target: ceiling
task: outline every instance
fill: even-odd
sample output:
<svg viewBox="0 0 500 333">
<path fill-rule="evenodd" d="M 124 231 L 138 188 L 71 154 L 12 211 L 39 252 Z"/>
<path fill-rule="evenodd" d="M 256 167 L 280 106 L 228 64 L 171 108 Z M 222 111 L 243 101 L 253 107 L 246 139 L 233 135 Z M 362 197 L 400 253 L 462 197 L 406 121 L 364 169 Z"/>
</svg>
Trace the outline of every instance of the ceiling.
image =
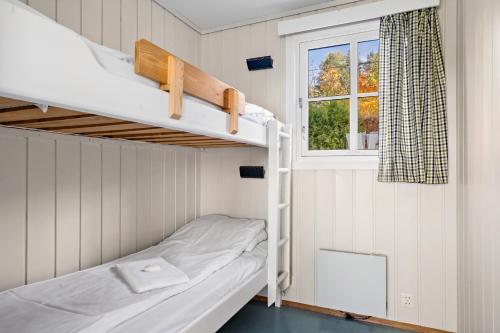
<svg viewBox="0 0 500 333">
<path fill-rule="evenodd" d="M 155 0 L 160 4 L 194 29 L 203 34 L 267 20 L 325 8 L 344 3 L 355 1 L 337 0 Z"/>
</svg>

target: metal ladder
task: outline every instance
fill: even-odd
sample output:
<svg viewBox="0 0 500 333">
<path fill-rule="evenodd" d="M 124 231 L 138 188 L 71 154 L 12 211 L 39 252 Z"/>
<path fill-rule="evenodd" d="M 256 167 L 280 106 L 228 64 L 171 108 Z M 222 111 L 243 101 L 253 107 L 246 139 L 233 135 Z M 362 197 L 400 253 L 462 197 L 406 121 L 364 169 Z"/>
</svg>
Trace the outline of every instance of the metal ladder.
<svg viewBox="0 0 500 333">
<path fill-rule="evenodd" d="M 290 285 L 291 278 L 290 274 L 291 246 L 290 238 L 291 232 L 291 185 L 292 127 L 289 125 L 284 125 L 278 121 L 274 120 L 269 122 L 268 129 L 268 139 L 269 143 L 268 156 L 268 168 L 269 172 L 268 181 L 268 289 L 268 307 L 274 303 L 276 307 L 280 307 L 282 294 Z"/>
</svg>

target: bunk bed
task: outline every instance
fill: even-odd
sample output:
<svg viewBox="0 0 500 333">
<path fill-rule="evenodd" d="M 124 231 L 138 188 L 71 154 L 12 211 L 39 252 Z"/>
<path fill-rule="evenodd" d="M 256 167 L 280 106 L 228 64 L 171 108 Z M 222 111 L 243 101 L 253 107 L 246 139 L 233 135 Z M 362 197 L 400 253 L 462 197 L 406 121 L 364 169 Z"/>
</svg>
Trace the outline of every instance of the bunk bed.
<svg viewBox="0 0 500 333">
<path fill-rule="evenodd" d="M 246 252 L 196 285 L 165 300 L 154 302 L 123 317 L 105 330 L 136 331 L 135 326 L 145 332 L 157 330 L 161 326 L 160 331 L 213 332 L 219 328 L 258 292 L 267 286 L 268 304 L 280 306 L 282 292 L 290 286 L 290 222 L 291 128 L 274 119 L 260 108 L 245 102 L 244 94 L 144 39 L 136 42 L 135 58 L 95 44 L 15 0 L 0 0 L 0 119 L 0 125 L 35 130 L 49 131 L 63 134 L 147 142 L 201 148 L 258 146 L 268 148 L 268 215 L 266 223 L 267 243 L 260 244 L 254 257 Z M 151 321 L 170 312 L 173 308 L 190 315 L 181 323 Z M 223 273 L 245 265 L 249 260 L 253 268 L 236 278 Z M 188 304 L 185 299 L 196 299 L 200 306 L 196 309 L 180 306 Z M 18 306 L 20 320 L 26 312 L 20 302 L 10 307 L 10 312 Z M 110 269 L 112 263 L 89 269 L 94 270 Z M 16 288 L 21 290 L 36 288 L 36 284 Z M 156 251 L 162 243 L 144 251 Z M 257 256 L 262 261 L 260 266 L 255 264 Z M 220 285 L 224 279 L 233 283 Z M 71 273 L 78 276 L 86 271 Z"/>
</svg>

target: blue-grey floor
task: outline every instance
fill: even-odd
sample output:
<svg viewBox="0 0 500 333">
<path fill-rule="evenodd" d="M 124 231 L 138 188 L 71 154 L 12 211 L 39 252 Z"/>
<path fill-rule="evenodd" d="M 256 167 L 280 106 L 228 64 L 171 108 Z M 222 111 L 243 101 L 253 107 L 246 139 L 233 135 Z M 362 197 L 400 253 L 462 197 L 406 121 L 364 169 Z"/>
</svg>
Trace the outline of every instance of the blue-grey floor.
<svg viewBox="0 0 500 333">
<path fill-rule="evenodd" d="M 277 308 L 267 308 L 264 303 L 253 301 L 249 303 L 218 331 L 221 333 L 235 332 L 242 333 L 268 332 L 273 333 L 313 333 L 318 332 L 341 333 L 407 333 L 409 332 L 387 327 L 363 323 L 334 317 L 287 307 Z"/>
</svg>

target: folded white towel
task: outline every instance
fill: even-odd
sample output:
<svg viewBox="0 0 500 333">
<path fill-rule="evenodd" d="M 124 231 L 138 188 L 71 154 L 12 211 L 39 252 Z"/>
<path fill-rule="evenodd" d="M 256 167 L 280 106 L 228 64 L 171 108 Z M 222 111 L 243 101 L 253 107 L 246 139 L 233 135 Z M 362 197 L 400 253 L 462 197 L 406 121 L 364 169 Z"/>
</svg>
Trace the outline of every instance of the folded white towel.
<svg viewBox="0 0 500 333">
<path fill-rule="evenodd" d="M 140 293 L 155 289 L 162 288 L 189 282 L 189 277 L 183 272 L 160 257 L 145 260 L 126 262 L 117 264 L 116 267 L 120 275 L 135 293 Z"/>
</svg>

